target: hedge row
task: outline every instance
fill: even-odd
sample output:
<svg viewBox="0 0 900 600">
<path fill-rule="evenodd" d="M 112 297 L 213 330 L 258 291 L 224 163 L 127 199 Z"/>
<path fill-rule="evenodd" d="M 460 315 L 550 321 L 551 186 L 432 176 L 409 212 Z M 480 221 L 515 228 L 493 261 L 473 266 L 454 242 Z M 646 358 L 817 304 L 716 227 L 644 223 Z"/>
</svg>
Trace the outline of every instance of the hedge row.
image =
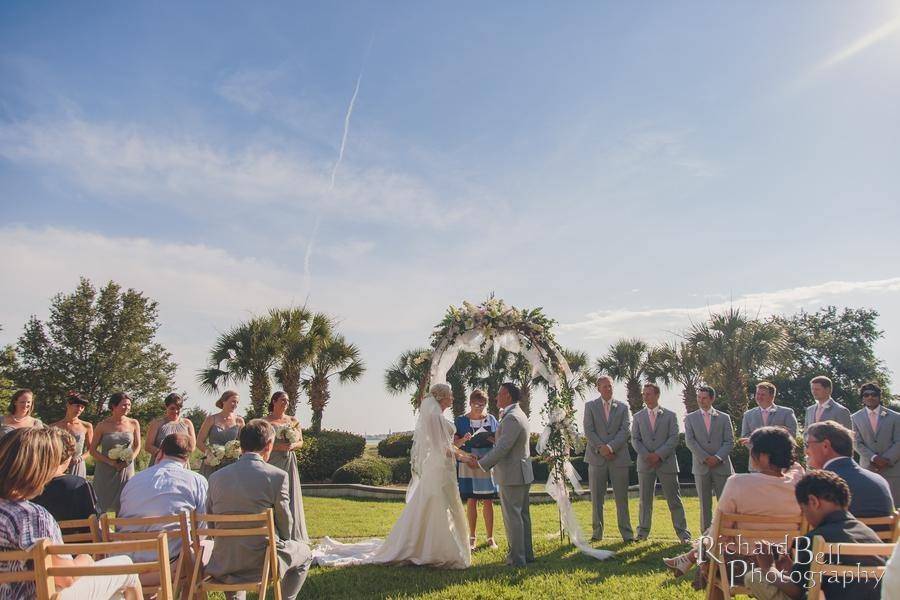
<svg viewBox="0 0 900 600">
<path fill-rule="evenodd" d="M 327 430 L 316 433 L 304 430 L 303 434 L 304 444 L 297 452 L 299 473 L 303 482 L 319 482 L 326 481 L 332 478 L 336 471 L 348 463 L 362 456 L 365 449 L 366 442 L 363 436 L 341 431 Z"/>
</svg>

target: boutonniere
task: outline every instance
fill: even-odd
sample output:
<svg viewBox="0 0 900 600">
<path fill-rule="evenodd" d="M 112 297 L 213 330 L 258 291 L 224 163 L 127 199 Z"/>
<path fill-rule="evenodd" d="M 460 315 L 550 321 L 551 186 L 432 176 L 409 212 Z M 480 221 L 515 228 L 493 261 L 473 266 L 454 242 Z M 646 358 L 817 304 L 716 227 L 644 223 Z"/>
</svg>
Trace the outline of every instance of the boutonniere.
<svg viewBox="0 0 900 600">
<path fill-rule="evenodd" d="M 887 410 L 883 408 L 882 407 L 880 414 L 881 417 L 887 416 Z"/>
</svg>

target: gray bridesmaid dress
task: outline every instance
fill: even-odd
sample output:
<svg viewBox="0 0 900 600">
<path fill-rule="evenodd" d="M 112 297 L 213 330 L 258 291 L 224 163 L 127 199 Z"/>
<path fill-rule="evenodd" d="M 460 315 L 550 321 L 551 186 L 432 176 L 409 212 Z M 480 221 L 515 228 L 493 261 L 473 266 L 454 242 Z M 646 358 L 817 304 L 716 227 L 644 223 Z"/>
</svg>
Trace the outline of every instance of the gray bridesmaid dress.
<svg viewBox="0 0 900 600">
<path fill-rule="evenodd" d="M 188 434 L 190 430 L 185 422 L 180 418 L 175 421 L 163 421 L 157 430 L 157 434 L 153 442 L 154 447 L 160 448 L 164 440 L 168 435 L 177 433 Z M 154 464 L 157 462 L 154 456 Z"/>
<path fill-rule="evenodd" d="M 84 447 L 86 435 L 86 429 L 78 434 L 72 434 L 75 439 L 76 445 L 76 450 L 73 456 L 66 473 L 84 478 L 86 478 L 86 466 L 82 456 L 84 452 Z"/>
<path fill-rule="evenodd" d="M 120 497 L 123 487 L 134 474 L 134 461 L 123 469 L 118 470 L 102 461 L 96 461 L 93 484 L 101 511 L 106 512 L 112 511 L 116 513 L 120 512 Z M 126 444 L 130 446 L 133 440 L 133 432 L 113 432 L 104 434 L 99 441 L 99 452 L 106 456 L 111 448 L 117 445 Z"/>
<path fill-rule="evenodd" d="M 288 475 L 289 494 L 293 523 L 292 539 L 305 542 L 309 541 L 303 504 L 302 492 L 296 454 L 294 451 L 273 451 L 269 459 L 269 463 L 285 471 Z M 276 434 L 276 439 L 280 430 L 289 426 L 272 424 Z"/>
<path fill-rule="evenodd" d="M 13 431 L 19 428 L 10 425 L 0 423 L 0 438 Z M 35 418 L 34 422 L 33 427 L 37 427 L 41 428 L 45 426 L 39 419 Z"/>
<path fill-rule="evenodd" d="M 240 429 L 240 425 L 236 423 L 235 425 L 229 428 L 224 428 L 216 423 L 210 429 L 204 445 L 218 445 L 223 446 L 228 442 L 237 439 Z M 219 465 L 213 467 L 207 464 L 204 460 L 201 464 L 200 473 L 206 477 L 223 467 L 234 463 L 234 459 L 223 459 Z"/>
</svg>

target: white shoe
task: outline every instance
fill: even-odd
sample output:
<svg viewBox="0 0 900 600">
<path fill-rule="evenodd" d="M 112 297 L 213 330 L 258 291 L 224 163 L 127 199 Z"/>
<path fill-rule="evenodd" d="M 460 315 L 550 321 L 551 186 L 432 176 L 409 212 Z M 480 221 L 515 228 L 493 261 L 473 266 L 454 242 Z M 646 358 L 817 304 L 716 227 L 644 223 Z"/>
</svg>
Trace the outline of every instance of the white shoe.
<svg viewBox="0 0 900 600">
<path fill-rule="evenodd" d="M 690 560 L 689 553 L 685 553 L 672 558 L 664 558 L 663 561 L 666 566 L 671 570 L 676 577 L 680 577 L 686 574 L 690 570 L 693 565 L 693 561 Z"/>
<path fill-rule="evenodd" d="M 490 549 L 497 549 L 498 547 L 493 537 L 491 537 L 487 539 L 487 544 Z"/>
<path fill-rule="evenodd" d="M 470 548 L 472 551 L 476 550 L 477 546 L 477 541 L 475 536 L 469 538 Z"/>
</svg>

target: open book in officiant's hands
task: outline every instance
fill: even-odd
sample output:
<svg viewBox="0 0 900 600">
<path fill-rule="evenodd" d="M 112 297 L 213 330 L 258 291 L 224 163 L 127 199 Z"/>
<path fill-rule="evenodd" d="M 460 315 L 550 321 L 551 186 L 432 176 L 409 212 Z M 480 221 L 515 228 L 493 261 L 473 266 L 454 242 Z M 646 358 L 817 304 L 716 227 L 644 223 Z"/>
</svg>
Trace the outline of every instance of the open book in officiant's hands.
<svg viewBox="0 0 900 600">
<path fill-rule="evenodd" d="M 469 443 L 472 448 L 481 448 L 493 446 L 493 439 L 492 441 L 493 433 L 482 427 L 481 427 L 473 433 Z"/>
</svg>

